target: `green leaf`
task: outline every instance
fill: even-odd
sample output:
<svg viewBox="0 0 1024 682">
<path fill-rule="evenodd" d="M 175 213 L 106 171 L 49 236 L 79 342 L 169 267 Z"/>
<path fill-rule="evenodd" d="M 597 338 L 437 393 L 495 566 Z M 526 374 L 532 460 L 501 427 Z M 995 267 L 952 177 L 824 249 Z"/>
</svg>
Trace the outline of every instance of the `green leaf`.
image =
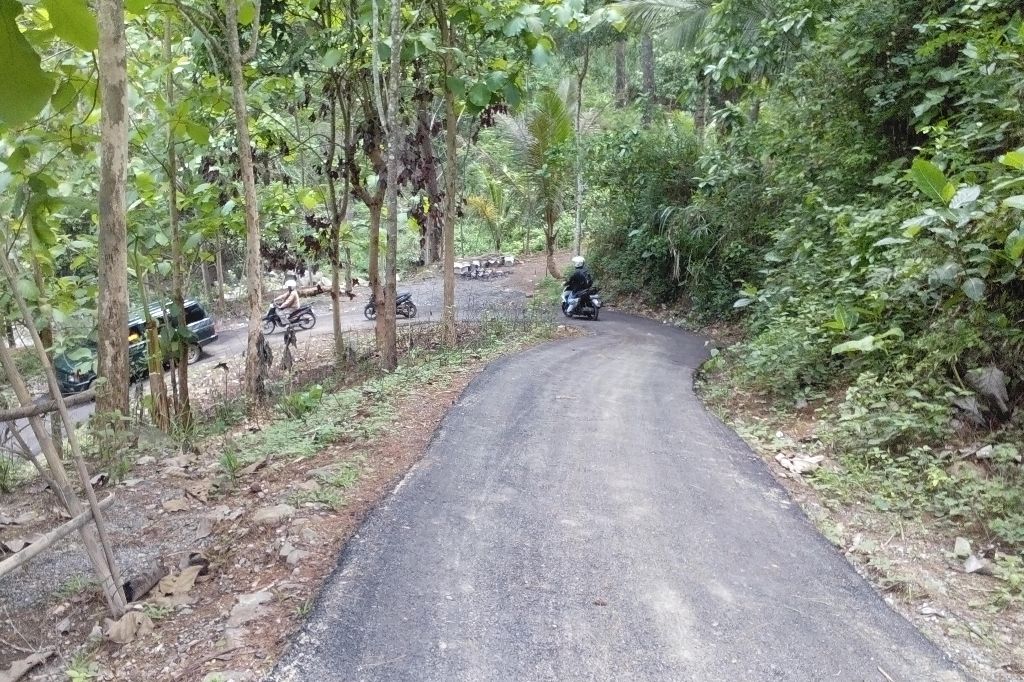
<svg viewBox="0 0 1024 682">
<path fill-rule="evenodd" d="M 36 243 L 46 248 L 52 247 L 57 243 L 57 239 L 56 235 L 49 225 L 42 220 L 37 219 L 31 222 L 32 235 Z"/>
<path fill-rule="evenodd" d="M 332 48 L 326 52 L 323 58 L 323 64 L 325 68 L 329 69 L 338 65 L 343 57 L 343 53 L 340 49 Z"/>
<path fill-rule="evenodd" d="M 506 73 L 502 71 L 493 71 L 486 76 L 485 81 L 491 93 L 496 93 L 503 89 L 508 77 Z"/>
<path fill-rule="evenodd" d="M 312 211 L 319 203 L 315 194 L 313 191 L 306 191 L 301 195 L 300 200 L 303 207 L 308 211 Z"/>
<path fill-rule="evenodd" d="M 834 355 L 843 353 L 862 352 L 870 352 L 876 349 L 875 338 L 873 335 L 868 335 L 863 338 L 838 344 L 831 349 L 831 354 Z"/>
<path fill-rule="evenodd" d="M 966 280 L 961 287 L 962 291 L 971 299 L 976 302 L 980 302 L 984 298 L 986 286 L 983 280 L 977 277 L 973 277 Z"/>
<path fill-rule="evenodd" d="M 449 92 L 455 95 L 456 98 L 460 99 L 465 96 L 467 88 L 466 82 L 460 78 L 451 76 L 446 79 L 446 86 Z"/>
<path fill-rule="evenodd" d="M 41 70 L 39 57 L 19 30 L 16 20 L 21 11 L 21 5 L 15 0 L 0 0 L 0 119 L 10 126 L 17 126 L 31 119 L 45 106 L 53 90 L 54 83 L 51 77 Z"/>
<path fill-rule="evenodd" d="M 514 84 L 510 81 L 505 84 L 502 91 L 504 100 L 508 105 L 514 109 L 518 108 L 522 101 L 522 91 Z"/>
<path fill-rule="evenodd" d="M 531 52 L 531 57 L 534 64 L 538 66 L 545 66 L 550 62 L 551 54 L 547 47 L 542 43 L 538 42 Z"/>
<path fill-rule="evenodd" d="M 97 49 L 99 40 L 98 28 L 95 16 L 90 11 L 84 0 L 43 0 L 42 5 L 46 10 L 55 32 L 60 38 L 77 47 L 90 52 Z"/>
<path fill-rule="evenodd" d="M 1024 195 L 1016 195 L 1007 198 L 1003 200 L 1002 204 L 1007 207 L 1017 209 L 1024 210 Z"/>
<path fill-rule="evenodd" d="M 1024 256 L 1024 228 L 1017 228 L 1007 236 L 1004 248 L 1005 252 L 1011 261 L 1015 261 Z"/>
<path fill-rule="evenodd" d="M 503 31 L 506 37 L 513 37 L 519 35 L 526 27 L 526 19 L 520 16 L 521 17 L 515 17 L 505 24 Z"/>
<path fill-rule="evenodd" d="M 149 7 L 153 0 L 124 0 L 124 8 L 130 13 L 137 15 L 142 15 Z"/>
<path fill-rule="evenodd" d="M 1009 152 L 1002 156 L 999 160 L 1001 163 L 1009 167 L 1019 170 L 1024 170 L 1024 148 Z"/>
<path fill-rule="evenodd" d="M 946 205 L 955 193 L 956 189 L 948 182 L 940 169 L 931 162 L 918 157 L 913 162 L 910 172 L 911 177 L 920 190 L 927 196 L 932 199 Z"/>
<path fill-rule="evenodd" d="M 433 34 L 429 32 L 424 32 L 419 34 L 417 40 L 423 47 L 425 49 L 430 52 L 436 52 L 437 50 L 435 39 Z"/>
<path fill-rule="evenodd" d="M 490 101 L 491 92 L 486 83 L 477 83 L 470 90 L 468 99 L 474 105 L 482 108 L 487 106 Z"/>
<path fill-rule="evenodd" d="M 241 25 L 246 26 L 250 26 L 256 17 L 256 10 L 254 2 L 251 0 L 243 0 L 239 7 L 238 16 L 238 20 Z"/>
<path fill-rule="evenodd" d="M 208 144 L 210 137 L 210 132 L 209 128 L 203 125 L 195 123 L 186 123 L 185 125 L 188 136 L 199 146 L 204 146 Z"/>
<path fill-rule="evenodd" d="M 70 108 L 77 97 L 78 92 L 73 82 L 69 80 L 65 80 L 61 84 L 51 98 L 50 103 L 54 110 L 58 112 L 62 112 Z"/>
</svg>

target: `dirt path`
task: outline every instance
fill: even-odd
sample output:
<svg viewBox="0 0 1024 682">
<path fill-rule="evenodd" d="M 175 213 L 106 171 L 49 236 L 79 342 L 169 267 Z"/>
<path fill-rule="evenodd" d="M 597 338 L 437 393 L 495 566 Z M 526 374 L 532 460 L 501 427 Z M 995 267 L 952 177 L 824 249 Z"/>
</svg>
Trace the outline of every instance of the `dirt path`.
<svg viewBox="0 0 1024 682">
<path fill-rule="evenodd" d="M 446 419 L 424 458 L 350 543 L 307 624 L 273 678 L 281 682 L 344 680 L 896 680 L 956 680 L 967 679 L 907 621 L 891 610 L 794 505 L 744 443 L 705 410 L 692 391 L 692 373 L 706 355 L 702 339 L 655 323 L 610 314 L 593 336 L 548 345 L 492 365 L 471 386 Z"/>
</svg>

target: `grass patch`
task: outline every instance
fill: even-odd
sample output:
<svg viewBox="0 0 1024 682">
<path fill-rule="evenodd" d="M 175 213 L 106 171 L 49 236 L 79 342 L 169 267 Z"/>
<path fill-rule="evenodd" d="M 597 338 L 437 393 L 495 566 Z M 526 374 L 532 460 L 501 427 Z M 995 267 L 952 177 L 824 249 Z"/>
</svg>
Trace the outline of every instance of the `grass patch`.
<svg viewBox="0 0 1024 682">
<path fill-rule="evenodd" d="M 554 326 L 536 319 L 512 320 L 498 316 L 485 316 L 466 337 L 465 343 L 455 348 L 440 350 L 430 346 L 413 348 L 402 357 L 402 364 L 392 373 L 373 376 L 358 384 L 331 391 L 317 383 L 279 399 L 279 413 L 286 416 L 268 423 L 258 432 L 245 434 L 230 443 L 221 460 L 221 466 L 227 473 L 264 458 L 300 459 L 312 456 L 331 444 L 367 442 L 381 435 L 396 419 L 395 403 L 421 386 L 450 380 L 461 368 L 473 361 L 485 360 L 526 344 L 553 338 Z M 329 481 L 330 488 L 345 488 L 336 481 Z"/>
</svg>

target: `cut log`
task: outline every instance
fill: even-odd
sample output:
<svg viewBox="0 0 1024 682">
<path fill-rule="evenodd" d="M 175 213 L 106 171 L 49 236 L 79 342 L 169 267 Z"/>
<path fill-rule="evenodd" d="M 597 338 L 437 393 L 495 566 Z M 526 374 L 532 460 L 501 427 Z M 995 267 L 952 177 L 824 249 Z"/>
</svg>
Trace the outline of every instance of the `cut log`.
<svg viewBox="0 0 1024 682">
<path fill-rule="evenodd" d="M 55 400 L 45 400 L 33 404 L 5 410 L 0 410 L 0 422 L 8 422 L 38 416 L 59 410 Z M 95 399 L 95 389 L 90 389 L 83 392 L 71 395 L 64 398 L 65 405 L 70 408 L 91 402 Z"/>
</svg>

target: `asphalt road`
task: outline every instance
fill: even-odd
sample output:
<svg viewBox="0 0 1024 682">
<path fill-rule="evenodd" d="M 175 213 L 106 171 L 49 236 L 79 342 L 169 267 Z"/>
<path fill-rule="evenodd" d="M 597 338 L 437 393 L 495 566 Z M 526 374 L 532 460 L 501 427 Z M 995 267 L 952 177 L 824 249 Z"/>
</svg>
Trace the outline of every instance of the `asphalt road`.
<svg viewBox="0 0 1024 682">
<path fill-rule="evenodd" d="M 762 680 L 966 680 L 913 626 L 893 611 L 817 531 L 739 438 L 704 409 L 692 390 L 692 374 L 706 354 L 701 339 L 655 323 L 609 314 L 588 337 L 553 343 L 495 363 L 479 376 L 448 415 L 425 456 L 348 545 L 306 624 L 271 678 L 280 682 L 352 680 L 484 681 L 583 680 L 749 681 Z"/>
<path fill-rule="evenodd" d="M 460 317 L 474 320 L 485 310 L 521 309 L 526 296 L 522 291 L 511 289 L 507 279 L 472 280 L 456 279 L 456 300 Z M 195 371 L 201 371 L 220 362 L 235 360 L 243 357 L 247 343 L 247 323 L 236 323 L 229 326 L 218 324 L 218 339 L 204 349 L 204 356 L 193 366 Z M 418 309 L 416 321 L 439 321 L 442 310 L 443 282 L 436 278 L 399 284 L 399 292 L 411 292 Z M 342 299 L 342 323 L 345 330 L 371 330 L 375 324 L 364 317 L 363 310 L 368 298 L 367 289 L 356 289 L 357 297 L 352 301 Z M 311 304 L 317 317 L 317 325 L 311 330 L 298 332 L 302 338 L 330 337 L 333 333 L 331 322 L 331 305 L 329 294 L 303 299 L 304 304 Z M 19 420 L 14 424 L 34 453 L 39 451 L 38 442 L 26 420 Z M 94 412 L 94 402 L 71 409 L 70 413 L 75 423 L 84 423 Z M 272 338 L 279 338 L 282 332 L 278 328 Z"/>
</svg>

